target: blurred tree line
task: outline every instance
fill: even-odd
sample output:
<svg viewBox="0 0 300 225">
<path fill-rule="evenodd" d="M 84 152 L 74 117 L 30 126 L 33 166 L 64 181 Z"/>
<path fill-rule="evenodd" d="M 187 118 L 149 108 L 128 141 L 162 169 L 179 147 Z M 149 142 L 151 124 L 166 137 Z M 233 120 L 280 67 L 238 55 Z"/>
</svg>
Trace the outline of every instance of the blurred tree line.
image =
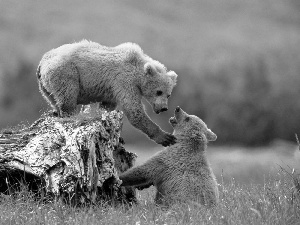
<svg viewBox="0 0 300 225">
<path fill-rule="evenodd" d="M 200 76 L 187 75 L 185 69 L 178 70 L 178 73 L 184 75 L 184 77 L 180 77 L 179 86 L 175 97 L 185 109 L 198 115 L 204 119 L 207 123 L 218 135 L 218 143 L 256 145 L 266 144 L 276 138 L 295 141 L 295 133 L 299 133 L 300 129 L 300 59 L 299 55 L 294 54 L 290 54 L 294 49 L 286 49 L 285 51 L 271 52 L 267 52 L 263 54 L 240 54 L 224 57 L 215 61 L 215 62 L 204 65 Z M 186 90 L 190 91 L 186 94 L 182 95 Z"/>
<path fill-rule="evenodd" d="M 168 122 L 169 117 L 173 115 L 174 108 L 179 105 L 188 113 L 200 116 L 218 136 L 217 144 L 236 144 L 255 145 L 266 144 L 275 138 L 279 138 L 294 141 L 296 132 L 300 135 L 299 102 L 300 90 L 300 17 L 298 0 L 254 0 L 250 1 L 226 0 L 152 1 L 143 0 L 111 1 L 98 0 L 87 3 L 79 0 L 51 1 L 38 1 L 30 0 L 22 1 L 13 0 L 0 2 L 0 129 L 22 123 L 32 122 L 44 112 L 50 109 L 39 92 L 35 74 L 38 62 L 44 52 L 63 44 L 86 39 L 95 41 L 108 46 L 114 46 L 127 41 L 138 43 L 147 54 L 163 63 L 179 75 L 178 82 L 169 101 L 169 111 L 158 115 L 152 113 L 152 109 L 146 103 L 146 108 L 151 118 L 167 131 L 173 132 Z M 123 135 L 127 143 L 141 140 L 143 144 L 152 143 L 145 136 L 137 131 L 125 121 Z"/>
<path fill-rule="evenodd" d="M 200 116 L 218 135 L 218 143 L 254 145 L 266 144 L 274 138 L 280 138 L 294 141 L 294 134 L 300 131 L 300 103 L 299 99 L 300 93 L 300 62 L 300 56 L 287 54 L 279 52 L 268 52 L 264 54 L 249 53 L 237 54 L 216 55 L 201 65 L 201 70 L 197 74 L 188 68 L 173 68 L 179 75 L 178 83 L 170 99 L 170 113 L 158 115 L 157 120 L 160 125 L 166 126 L 168 119 L 177 104 L 189 113 Z M 20 60 L 15 71 L 9 71 L 3 78 L 0 96 L 1 118 L 0 126 L 15 125 L 20 123 L 20 118 L 24 118 L 30 122 L 38 118 L 40 114 L 49 108 L 39 92 L 35 75 L 36 67 L 32 62 Z"/>
<path fill-rule="evenodd" d="M 4 71 L 1 81 L 0 100 L 0 108 L 1 106 L 0 115 L 1 118 L 0 123 L 0 128 L 6 128 L 6 127 L 18 125 L 26 120 L 30 123 L 40 116 L 43 111 L 46 111 L 47 105 L 38 90 L 37 82 L 35 74 L 36 70 L 36 66 L 31 62 L 22 59 L 18 61 L 18 62 L 16 67 L 12 70 Z"/>
</svg>

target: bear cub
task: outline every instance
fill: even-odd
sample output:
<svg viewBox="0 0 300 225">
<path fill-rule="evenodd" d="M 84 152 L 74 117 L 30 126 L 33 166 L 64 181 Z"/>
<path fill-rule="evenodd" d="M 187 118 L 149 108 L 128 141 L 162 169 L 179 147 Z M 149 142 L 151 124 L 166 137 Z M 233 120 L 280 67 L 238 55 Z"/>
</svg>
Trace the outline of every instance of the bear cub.
<svg viewBox="0 0 300 225">
<path fill-rule="evenodd" d="M 201 119 L 196 116 L 186 114 L 179 106 L 175 110 L 174 117 L 171 117 L 169 121 L 174 129 L 173 133 L 177 139 L 177 143 L 159 152 L 140 166 L 134 167 L 123 173 L 118 177 L 123 181 L 122 186 L 146 186 L 153 183 L 157 190 L 155 199 L 155 203 L 167 206 L 177 202 L 196 202 L 208 207 L 216 205 L 219 197 L 216 179 L 208 162 L 206 154 L 207 145 L 209 141 L 215 141 L 217 137 L 207 126 Z"/>
<path fill-rule="evenodd" d="M 176 140 L 174 136 L 164 131 L 148 117 L 141 102 L 143 96 L 150 103 L 153 109 L 157 114 L 164 111 L 168 110 L 168 100 L 175 85 L 176 85 L 177 75 L 174 71 L 168 71 L 164 65 L 144 54 L 141 48 L 136 44 L 130 43 L 126 43 L 113 47 L 107 47 L 94 42 L 84 40 L 77 43 L 63 45 L 44 54 L 37 71 L 37 77 L 40 91 L 44 97 L 57 113 L 61 117 L 75 114 L 77 109 L 77 105 L 81 104 L 85 105 L 93 103 L 101 103 L 103 107 L 109 110 L 114 110 L 118 106 L 125 114 L 131 124 L 157 143 L 166 146 L 174 144 Z"/>
</svg>

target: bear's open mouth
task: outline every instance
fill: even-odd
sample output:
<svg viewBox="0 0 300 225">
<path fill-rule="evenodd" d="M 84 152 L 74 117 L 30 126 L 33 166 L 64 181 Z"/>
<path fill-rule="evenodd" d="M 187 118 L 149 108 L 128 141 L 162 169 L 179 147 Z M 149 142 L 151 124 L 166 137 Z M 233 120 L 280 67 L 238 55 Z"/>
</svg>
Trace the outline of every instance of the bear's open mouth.
<svg viewBox="0 0 300 225">
<path fill-rule="evenodd" d="M 170 123 L 173 124 L 177 124 L 177 121 L 175 117 L 171 117 L 169 120 Z"/>
</svg>

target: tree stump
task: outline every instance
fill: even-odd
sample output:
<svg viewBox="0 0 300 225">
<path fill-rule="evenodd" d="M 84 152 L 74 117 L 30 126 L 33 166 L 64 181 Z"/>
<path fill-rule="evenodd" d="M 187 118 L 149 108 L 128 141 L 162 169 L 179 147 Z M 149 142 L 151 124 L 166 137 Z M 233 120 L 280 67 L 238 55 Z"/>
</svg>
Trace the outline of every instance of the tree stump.
<svg viewBox="0 0 300 225">
<path fill-rule="evenodd" d="M 133 166 L 136 156 L 134 153 L 127 152 L 123 146 L 124 143 L 120 135 L 122 128 L 122 123 L 123 113 L 119 111 L 105 112 L 107 111 L 98 111 L 96 112 L 82 112 L 76 116 L 65 118 L 60 118 L 49 115 L 44 115 L 29 127 L 20 130 L 4 131 L 0 134 L 0 192 L 7 194 L 25 184 L 31 191 L 61 198 L 75 204 L 86 203 L 95 203 L 102 200 L 111 201 L 124 201 L 130 203 L 136 201 L 135 193 L 135 189 L 131 188 L 120 187 L 121 182 L 118 177 L 119 173 L 124 171 Z"/>
</svg>

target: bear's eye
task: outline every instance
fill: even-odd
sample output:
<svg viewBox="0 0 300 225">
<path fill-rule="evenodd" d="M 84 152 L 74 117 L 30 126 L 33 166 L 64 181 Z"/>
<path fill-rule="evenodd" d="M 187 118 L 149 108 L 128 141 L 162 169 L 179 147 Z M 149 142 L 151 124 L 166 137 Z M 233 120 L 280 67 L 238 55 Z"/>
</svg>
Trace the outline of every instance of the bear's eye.
<svg viewBox="0 0 300 225">
<path fill-rule="evenodd" d="M 185 120 L 185 122 L 188 122 L 190 119 L 190 117 L 186 117 Z"/>
<path fill-rule="evenodd" d="M 171 97 L 169 96 L 171 95 L 167 95 L 167 98 Z"/>
<path fill-rule="evenodd" d="M 156 92 L 157 96 L 161 96 L 163 92 L 162 91 L 158 91 Z"/>
</svg>

